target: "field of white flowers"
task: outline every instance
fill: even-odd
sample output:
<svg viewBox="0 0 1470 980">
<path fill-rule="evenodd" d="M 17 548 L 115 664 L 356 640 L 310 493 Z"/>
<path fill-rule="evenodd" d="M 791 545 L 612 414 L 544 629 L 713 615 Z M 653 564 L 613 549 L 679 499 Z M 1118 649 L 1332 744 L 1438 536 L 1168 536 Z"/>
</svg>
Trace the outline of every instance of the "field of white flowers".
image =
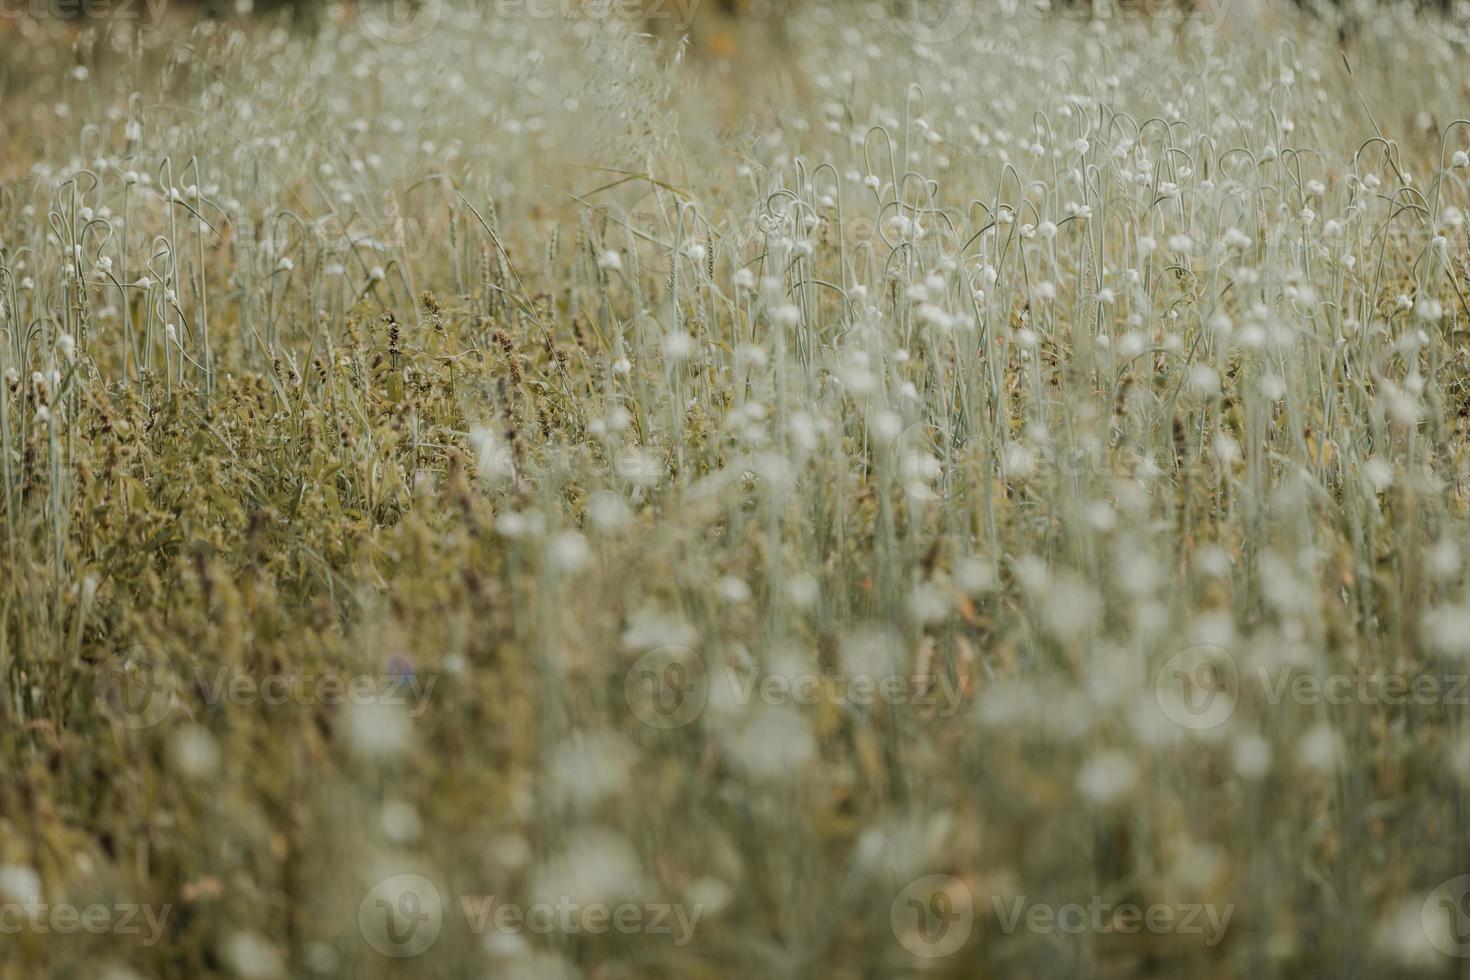
<svg viewBox="0 0 1470 980">
<path fill-rule="evenodd" d="M 0 978 L 153 978 L 1292 977 L 1470 977 L 1470 441 L 1470 67 L 1454 24 L 1390 5 L 1305 14 L 1223 0 L 1187 12 L 959 1 L 916 7 L 854 2 L 744 7 L 429 0 L 417 7 L 198 17 L 121 2 L 73 19 L 44 7 L 0 19 Z"/>
</svg>

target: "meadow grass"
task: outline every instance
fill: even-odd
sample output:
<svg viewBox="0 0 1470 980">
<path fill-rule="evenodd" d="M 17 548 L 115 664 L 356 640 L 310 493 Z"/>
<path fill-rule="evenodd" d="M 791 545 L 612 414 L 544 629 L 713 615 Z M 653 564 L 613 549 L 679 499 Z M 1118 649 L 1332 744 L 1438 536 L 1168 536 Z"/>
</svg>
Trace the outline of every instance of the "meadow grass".
<svg viewBox="0 0 1470 980">
<path fill-rule="evenodd" d="M 1346 8 L 1309 17 L 1267 8 L 1043 13 L 988 2 L 908 15 L 875 4 L 803 5 L 777 19 L 668 8 L 692 20 L 431 3 L 407 24 L 330 6 L 307 29 L 278 20 L 0 21 L 0 735 L 0 977 L 1237 977 L 1470 976 L 1467 504 L 1470 133 L 1464 48 L 1452 30 L 1404 7 Z"/>
</svg>

